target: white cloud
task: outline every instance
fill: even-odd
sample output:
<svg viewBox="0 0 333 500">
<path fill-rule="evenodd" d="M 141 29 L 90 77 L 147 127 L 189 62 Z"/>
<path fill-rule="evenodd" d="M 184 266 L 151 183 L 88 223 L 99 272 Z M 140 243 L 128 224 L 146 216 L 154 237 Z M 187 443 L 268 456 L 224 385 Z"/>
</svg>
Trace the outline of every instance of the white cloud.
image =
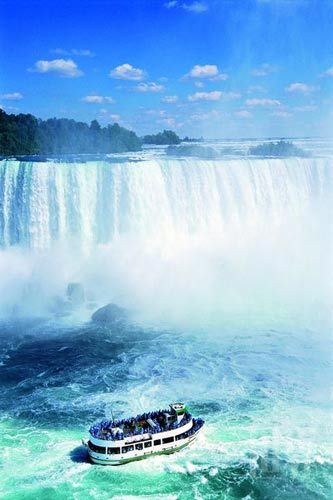
<svg viewBox="0 0 333 500">
<path fill-rule="evenodd" d="M 177 0 L 172 0 L 167 2 L 163 5 L 168 9 L 177 8 L 187 11 L 195 13 L 202 13 L 208 10 L 208 7 L 206 3 L 201 1 L 187 2 L 189 3 L 183 2 L 181 2 Z"/>
<path fill-rule="evenodd" d="M 121 65 L 120 65 L 110 71 L 109 75 L 111 78 L 118 79 L 135 81 L 139 81 L 144 79 L 145 77 L 145 71 L 141 69 L 133 67 L 131 64 L 126 63 Z"/>
<path fill-rule="evenodd" d="M 266 63 L 264 63 L 258 67 L 253 69 L 251 73 L 254 76 L 260 77 L 264 77 L 268 75 L 277 71 L 278 71 L 278 68 L 276 66 Z"/>
<path fill-rule="evenodd" d="M 204 65 L 196 65 L 190 70 L 188 74 L 182 78 L 190 78 L 207 79 L 213 81 L 223 81 L 228 79 L 228 75 L 225 73 L 220 73 L 217 65 L 211 64 Z"/>
<path fill-rule="evenodd" d="M 197 81 L 193 84 L 198 88 L 202 88 L 204 87 L 204 83 L 201 81 Z"/>
<path fill-rule="evenodd" d="M 273 116 L 284 118 L 287 118 L 293 116 L 292 113 L 285 111 L 275 111 L 277 112 L 273 112 L 272 115 Z"/>
<path fill-rule="evenodd" d="M 29 69 L 29 71 L 41 73 L 54 73 L 60 76 L 65 77 L 77 77 L 82 75 L 83 73 L 78 67 L 74 61 L 70 59 L 56 59 L 52 60 L 40 60 L 35 63 L 33 68 Z"/>
<path fill-rule="evenodd" d="M 210 78 L 215 76 L 219 73 L 217 65 L 212 65 L 206 64 L 208 65 L 195 65 L 190 71 L 188 75 L 189 76 L 193 78 Z"/>
<path fill-rule="evenodd" d="M 94 57 L 95 55 L 91 50 L 87 49 L 73 49 L 69 50 L 58 48 L 54 49 L 53 49 L 49 52 L 51 52 L 58 55 L 65 55 L 70 56 L 72 55 L 77 56 Z"/>
<path fill-rule="evenodd" d="M 315 88 L 304 83 L 296 82 L 295 83 L 291 83 L 286 89 L 287 92 L 296 93 L 301 93 L 306 94 L 312 92 L 314 89 Z"/>
<path fill-rule="evenodd" d="M 145 111 L 144 109 L 144 114 L 151 116 L 157 116 L 162 117 L 166 115 L 166 114 L 165 110 L 150 109 L 146 109 Z"/>
<path fill-rule="evenodd" d="M 266 88 L 260 85 L 253 85 L 255 86 L 251 86 L 247 89 L 247 93 L 250 94 L 257 92 L 259 92 L 263 93 L 267 92 Z"/>
<path fill-rule="evenodd" d="M 119 114 L 110 114 L 109 117 L 116 122 L 120 121 L 121 118 Z"/>
<path fill-rule="evenodd" d="M 296 110 L 294 111 L 305 112 L 310 112 L 314 111 L 318 109 L 318 106 L 313 104 L 309 104 L 309 105 L 300 106 L 293 108 Z"/>
<path fill-rule="evenodd" d="M 221 99 L 226 100 L 230 100 L 237 99 L 241 97 L 241 94 L 236 92 L 211 91 L 209 92 L 197 92 L 193 94 L 188 96 L 188 100 L 193 102 L 194 101 L 216 101 Z"/>
<path fill-rule="evenodd" d="M 170 96 L 166 96 L 162 98 L 162 101 L 166 103 L 173 104 L 171 103 L 176 103 L 178 100 L 178 96 L 174 95 L 168 95 Z"/>
<path fill-rule="evenodd" d="M 204 12 L 208 10 L 208 6 L 203 2 L 195 1 L 196 2 L 188 3 L 184 3 L 181 5 L 181 9 L 182 8 L 185 10 L 196 13 L 200 13 Z"/>
<path fill-rule="evenodd" d="M 325 71 L 323 76 L 326 76 L 333 77 L 333 67 L 330 68 Z"/>
<path fill-rule="evenodd" d="M 164 90 L 164 86 L 160 84 L 156 84 L 155 82 L 149 82 L 145 83 L 141 82 L 143 83 L 139 83 L 135 88 L 136 91 L 144 93 L 150 92 L 154 93 L 161 92 Z"/>
<path fill-rule="evenodd" d="M 4 100 L 8 100 L 15 101 L 21 100 L 23 97 L 23 95 L 19 92 L 12 92 L 14 93 L 9 93 L 0 95 L 0 98 Z"/>
<path fill-rule="evenodd" d="M 212 78 L 210 79 L 213 81 L 224 81 L 228 79 L 229 78 L 228 74 L 224 73 L 219 73 L 219 74 Z"/>
<path fill-rule="evenodd" d="M 210 111 L 205 113 L 205 112 L 200 113 L 196 113 L 190 116 L 190 119 L 193 121 L 202 121 L 216 119 L 220 117 L 221 115 L 222 114 L 218 111 L 216 110 L 212 110 Z"/>
<path fill-rule="evenodd" d="M 197 92 L 193 94 L 188 96 L 188 100 L 193 102 L 196 101 L 216 101 L 220 99 L 222 95 L 222 91 L 212 91 L 210 92 Z"/>
<path fill-rule="evenodd" d="M 247 99 L 245 102 L 246 105 L 251 107 L 256 106 L 264 106 L 262 107 L 269 106 L 277 106 L 281 105 L 280 101 L 276 100 L 277 99 L 261 98 L 254 98 L 252 99 Z"/>
<path fill-rule="evenodd" d="M 158 123 L 161 123 L 168 126 L 174 126 L 172 127 L 176 126 L 176 120 L 174 118 L 170 117 L 168 118 L 164 118 L 160 120 L 158 120 Z"/>
<path fill-rule="evenodd" d="M 83 98 L 82 99 L 83 102 L 89 103 L 93 103 L 100 104 L 105 103 L 109 104 L 114 102 L 113 98 L 109 96 L 93 95 L 88 95 Z"/>
<path fill-rule="evenodd" d="M 252 113 L 246 110 L 240 110 L 236 112 L 235 111 L 235 115 L 241 118 L 246 118 L 244 119 L 250 118 L 252 117 Z"/>
<path fill-rule="evenodd" d="M 231 91 L 227 92 L 222 92 L 222 97 L 224 100 L 228 100 L 239 99 L 241 96 L 241 94 L 237 92 L 234 92 Z"/>
</svg>

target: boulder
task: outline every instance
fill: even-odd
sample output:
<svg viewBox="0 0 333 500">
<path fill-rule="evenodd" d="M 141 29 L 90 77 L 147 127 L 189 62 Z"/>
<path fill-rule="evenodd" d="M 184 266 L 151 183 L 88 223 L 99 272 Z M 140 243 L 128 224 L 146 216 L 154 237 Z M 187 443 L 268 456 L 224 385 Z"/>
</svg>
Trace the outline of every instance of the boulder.
<svg viewBox="0 0 333 500">
<path fill-rule="evenodd" d="M 120 307 L 115 304 L 110 303 L 100 308 L 92 314 L 92 321 L 102 324 L 113 324 L 125 321 L 128 315 L 126 310 Z"/>
</svg>

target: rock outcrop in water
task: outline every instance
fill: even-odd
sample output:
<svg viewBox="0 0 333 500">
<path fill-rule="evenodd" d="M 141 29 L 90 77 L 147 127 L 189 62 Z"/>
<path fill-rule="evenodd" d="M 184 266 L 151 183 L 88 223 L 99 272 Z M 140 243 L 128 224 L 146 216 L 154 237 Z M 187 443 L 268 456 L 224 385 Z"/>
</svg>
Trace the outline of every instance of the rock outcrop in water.
<svg viewBox="0 0 333 500">
<path fill-rule="evenodd" d="M 312 156 L 291 142 L 282 140 L 275 143 L 273 142 L 262 143 L 249 149 L 249 155 L 253 156 L 266 157 L 280 157 L 284 158 L 289 157 L 305 157 Z"/>
<path fill-rule="evenodd" d="M 97 323 L 106 325 L 115 324 L 123 322 L 128 318 L 128 314 L 126 310 L 116 305 L 116 304 L 111 303 L 102 307 L 93 313 L 91 320 Z"/>
</svg>

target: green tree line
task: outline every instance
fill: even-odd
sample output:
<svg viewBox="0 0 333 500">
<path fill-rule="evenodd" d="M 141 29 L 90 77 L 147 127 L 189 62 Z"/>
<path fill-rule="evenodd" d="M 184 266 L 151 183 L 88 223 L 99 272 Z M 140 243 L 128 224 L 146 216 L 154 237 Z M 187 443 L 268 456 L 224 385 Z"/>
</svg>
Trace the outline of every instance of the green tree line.
<svg viewBox="0 0 333 500">
<path fill-rule="evenodd" d="M 165 130 L 160 133 L 139 138 L 136 133 L 125 128 L 116 123 L 102 127 L 95 119 L 89 124 L 65 118 L 53 118 L 45 120 L 38 119 L 30 114 L 8 114 L 0 108 L 0 155 L 4 156 L 17 155 L 30 155 L 57 154 L 116 153 L 141 150 L 142 143 L 162 145 L 179 144 L 181 140 L 176 133 L 170 130 Z"/>
</svg>

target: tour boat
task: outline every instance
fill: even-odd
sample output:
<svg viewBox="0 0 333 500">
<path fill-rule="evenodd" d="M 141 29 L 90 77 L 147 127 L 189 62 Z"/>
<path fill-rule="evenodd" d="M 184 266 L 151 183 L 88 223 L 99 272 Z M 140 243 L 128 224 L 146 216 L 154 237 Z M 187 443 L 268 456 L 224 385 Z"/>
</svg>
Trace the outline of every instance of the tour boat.
<svg viewBox="0 0 333 500">
<path fill-rule="evenodd" d="M 126 419 L 118 420 L 104 420 L 92 426 L 89 431 L 89 441 L 83 443 L 87 448 L 90 459 L 94 463 L 104 465 L 119 465 L 146 458 L 153 455 L 174 453 L 191 444 L 196 438 L 205 423 L 202 419 L 192 417 L 183 403 L 169 404 L 169 409 L 150 412 Z"/>
</svg>

